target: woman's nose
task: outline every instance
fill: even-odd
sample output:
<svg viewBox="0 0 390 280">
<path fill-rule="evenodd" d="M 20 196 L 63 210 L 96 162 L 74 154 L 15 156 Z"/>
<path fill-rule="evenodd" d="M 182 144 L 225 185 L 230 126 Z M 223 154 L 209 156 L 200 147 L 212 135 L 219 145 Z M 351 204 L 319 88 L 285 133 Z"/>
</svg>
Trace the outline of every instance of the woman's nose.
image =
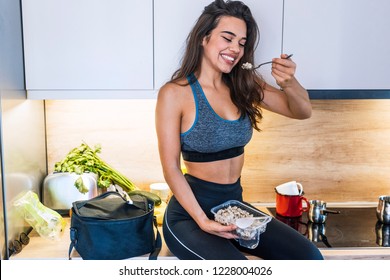
<svg viewBox="0 0 390 280">
<path fill-rule="evenodd" d="M 230 49 L 232 52 L 239 53 L 240 51 L 240 45 L 238 44 L 231 44 Z"/>
</svg>

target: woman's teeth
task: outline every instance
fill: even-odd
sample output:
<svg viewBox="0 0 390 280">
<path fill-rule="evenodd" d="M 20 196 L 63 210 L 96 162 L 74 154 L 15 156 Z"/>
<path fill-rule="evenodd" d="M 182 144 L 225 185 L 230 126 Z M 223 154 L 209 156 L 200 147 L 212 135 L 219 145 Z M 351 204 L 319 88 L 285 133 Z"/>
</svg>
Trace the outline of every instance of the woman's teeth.
<svg viewBox="0 0 390 280">
<path fill-rule="evenodd" d="M 234 62 L 235 59 L 233 57 L 225 55 L 222 55 L 223 58 L 232 62 Z"/>
</svg>

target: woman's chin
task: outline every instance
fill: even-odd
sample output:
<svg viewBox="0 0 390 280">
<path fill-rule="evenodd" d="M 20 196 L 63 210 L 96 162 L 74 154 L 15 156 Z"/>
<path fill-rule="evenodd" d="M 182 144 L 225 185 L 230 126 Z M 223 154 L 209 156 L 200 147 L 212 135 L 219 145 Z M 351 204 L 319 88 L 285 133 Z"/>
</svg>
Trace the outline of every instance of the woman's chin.
<svg viewBox="0 0 390 280">
<path fill-rule="evenodd" d="M 227 74 L 228 74 L 232 71 L 233 67 L 234 66 L 230 66 L 228 67 L 223 67 L 221 70 L 222 73 Z"/>
</svg>

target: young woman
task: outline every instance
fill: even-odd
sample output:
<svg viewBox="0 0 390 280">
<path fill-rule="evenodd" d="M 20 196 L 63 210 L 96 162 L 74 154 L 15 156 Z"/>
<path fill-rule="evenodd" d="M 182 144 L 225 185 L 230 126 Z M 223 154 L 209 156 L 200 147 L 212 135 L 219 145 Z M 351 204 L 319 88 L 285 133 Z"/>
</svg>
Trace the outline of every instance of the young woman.
<svg viewBox="0 0 390 280">
<path fill-rule="evenodd" d="M 172 253 L 180 259 L 246 259 L 244 252 L 266 259 L 323 259 L 321 253 L 309 240 L 293 229 L 274 218 L 267 226 L 267 230 L 261 236 L 261 242 L 256 249 L 247 249 L 239 246 L 234 236 L 235 225 L 226 226 L 214 221 L 210 208 L 232 199 L 242 201 L 242 187 L 240 183 L 241 172 L 244 164 L 244 146 L 251 140 L 253 129 L 259 130 L 258 124 L 262 117 L 261 108 L 292 118 L 301 119 L 309 118 L 311 114 L 311 104 L 307 92 L 294 77 L 296 64 L 284 54 L 279 58 L 273 58 L 272 75 L 282 90 L 277 89 L 265 83 L 255 71 L 242 69 L 242 64 L 246 62 L 253 63 L 258 34 L 258 28 L 249 8 L 240 1 L 230 1 L 216 0 L 206 7 L 188 36 L 186 49 L 181 67 L 174 74 L 171 80 L 160 89 L 156 107 L 156 128 L 159 145 L 159 150 L 164 176 L 173 193 L 164 216 L 163 231 L 166 244 Z M 187 171 L 184 176 L 181 170 L 181 154 Z"/>
</svg>

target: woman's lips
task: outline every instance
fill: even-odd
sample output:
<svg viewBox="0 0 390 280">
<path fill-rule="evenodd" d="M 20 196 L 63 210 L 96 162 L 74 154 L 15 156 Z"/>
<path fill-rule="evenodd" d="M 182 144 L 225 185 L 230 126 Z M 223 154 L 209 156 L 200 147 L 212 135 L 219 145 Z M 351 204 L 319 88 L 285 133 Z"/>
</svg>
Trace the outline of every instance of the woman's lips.
<svg viewBox="0 0 390 280">
<path fill-rule="evenodd" d="M 221 54 L 221 56 L 224 60 L 225 61 L 230 64 L 234 64 L 234 63 L 236 59 L 235 57 L 229 55 L 223 54 Z"/>
</svg>

